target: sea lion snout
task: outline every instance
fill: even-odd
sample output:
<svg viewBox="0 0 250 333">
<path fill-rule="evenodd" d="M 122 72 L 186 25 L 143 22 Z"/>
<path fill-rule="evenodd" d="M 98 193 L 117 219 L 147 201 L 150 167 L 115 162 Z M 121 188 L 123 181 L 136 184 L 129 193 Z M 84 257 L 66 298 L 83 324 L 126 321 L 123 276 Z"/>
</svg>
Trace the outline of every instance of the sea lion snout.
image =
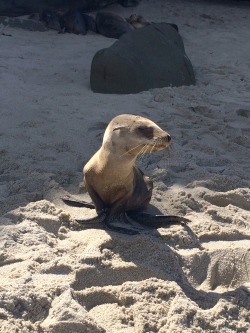
<svg viewBox="0 0 250 333">
<path fill-rule="evenodd" d="M 171 140 L 171 136 L 168 134 L 167 133 L 165 137 L 163 137 L 163 141 L 165 141 L 169 143 Z"/>
</svg>

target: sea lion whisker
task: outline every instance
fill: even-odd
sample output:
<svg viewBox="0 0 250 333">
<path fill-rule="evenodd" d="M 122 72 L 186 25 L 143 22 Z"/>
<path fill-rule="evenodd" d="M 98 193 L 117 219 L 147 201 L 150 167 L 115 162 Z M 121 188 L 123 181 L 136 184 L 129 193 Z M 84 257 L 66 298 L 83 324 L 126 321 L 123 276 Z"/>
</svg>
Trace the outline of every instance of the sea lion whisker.
<svg viewBox="0 0 250 333">
<path fill-rule="evenodd" d="M 127 151 L 121 155 L 119 156 L 121 157 L 127 154 L 140 146 L 144 144 L 140 144 Z M 137 155 L 138 155 L 138 154 L 137 153 Z"/>
<path fill-rule="evenodd" d="M 176 151 L 176 149 L 174 145 L 172 143 L 169 147 L 170 149 Z"/>
<path fill-rule="evenodd" d="M 144 144 L 144 145 L 140 151 L 137 155 L 138 158 L 138 155 L 140 159 L 143 155 L 144 155 L 146 150 L 147 150 L 147 144 Z"/>
<path fill-rule="evenodd" d="M 181 156 L 180 151 L 176 149 L 176 148 L 171 145 L 170 145 L 169 149 L 170 148 L 166 153 L 167 153 L 164 157 L 166 160 L 168 157 L 168 160 L 171 156 L 171 160 L 172 162 L 176 161 L 174 162 L 179 162 Z"/>
<path fill-rule="evenodd" d="M 173 144 L 170 144 L 168 147 L 168 149 L 165 149 L 163 150 L 164 158 L 169 157 L 173 154 L 175 154 L 176 150 L 177 149 L 173 147 Z"/>
<path fill-rule="evenodd" d="M 139 156 L 138 160 L 142 158 L 145 153 L 147 149 L 147 144 L 144 144 L 144 145 L 140 151 L 136 156 L 137 158 Z"/>
<path fill-rule="evenodd" d="M 146 143 L 144 147 L 145 148 L 142 153 L 138 159 L 138 160 L 142 160 L 146 153 L 149 147 L 148 143 L 147 145 Z"/>
<path fill-rule="evenodd" d="M 164 150 L 163 153 L 162 160 L 166 166 L 166 168 L 168 168 L 170 163 L 169 164 L 170 159 L 169 159 L 171 154 L 169 150 Z"/>
<path fill-rule="evenodd" d="M 173 144 L 171 144 L 170 147 L 171 152 L 174 152 L 172 153 L 178 156 L 180 155 L 180 151 L 178 150 L 177 149 L 175 145 Z"/>
<path fill-rule="evenodd" d="M 171 153 L 170 152 L 169 150 L 165 149 L 163 152 L 164 159 L 165 157 L 169 157 Z"/>
<path fill-rule="evenodd" d="M 152 153 L 157 143 L 155 142 L 150 151 L 150 153 Z"/>
<path fill-rule="evenodd" d="M 140 151 L 136 154 L 136 159 L 139 155 L 140 157 L 140 155 L 144 149 L 146 145 L 144 144 Z"/>
<path fill-rule="evenodd" d="M 167 170 L 170 166 L 170 160 L 167 155 L 166 158 L 164 160 L 165 167 Z"/>
</svg>

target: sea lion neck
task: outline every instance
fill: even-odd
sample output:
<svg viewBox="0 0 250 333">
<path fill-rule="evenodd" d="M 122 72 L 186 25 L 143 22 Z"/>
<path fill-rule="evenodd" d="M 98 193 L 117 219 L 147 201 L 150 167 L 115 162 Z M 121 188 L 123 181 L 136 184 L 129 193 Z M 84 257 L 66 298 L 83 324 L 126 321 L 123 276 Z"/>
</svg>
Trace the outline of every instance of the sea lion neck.
<svg viewBox="0 0 250 333">
<path fill-rule="evenodd" d="M 127 164 L 134 164 L 137 156 L 135 156 L 131 154 L 123 148 L 117 147 L 112 147 L 112 149 L 110 149 L 110 143 L 104 143 L 106 144 L 102 145 L 100 149 L 100 153 L 103 159 L 112 161 L 113 162 L 119 163 L 121 162 Z"/>
</svg>

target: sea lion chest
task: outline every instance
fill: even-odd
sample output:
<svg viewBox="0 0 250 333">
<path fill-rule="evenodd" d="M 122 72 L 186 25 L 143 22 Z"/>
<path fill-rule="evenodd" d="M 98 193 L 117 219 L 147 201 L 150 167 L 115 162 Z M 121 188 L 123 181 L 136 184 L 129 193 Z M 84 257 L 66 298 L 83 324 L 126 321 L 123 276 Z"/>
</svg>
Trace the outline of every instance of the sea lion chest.
<svg viewBox="0 0 250 333">
<path fill-rule="evenodd" d="M 101 200 L 108 206 L 112 206 L 116 202 L 122 198 L 130 197 L 134 191 L 135 177 L 133 166 L 129 166 L 119 161 L 119 163 L 111 158 L 107 159 L 103 158 L 102 154 L 97 152 L 85 166 L 84 169 L 84 176 L 85 184 L 92 187 L 94 191 L 98 194 Z"/>
</svg>

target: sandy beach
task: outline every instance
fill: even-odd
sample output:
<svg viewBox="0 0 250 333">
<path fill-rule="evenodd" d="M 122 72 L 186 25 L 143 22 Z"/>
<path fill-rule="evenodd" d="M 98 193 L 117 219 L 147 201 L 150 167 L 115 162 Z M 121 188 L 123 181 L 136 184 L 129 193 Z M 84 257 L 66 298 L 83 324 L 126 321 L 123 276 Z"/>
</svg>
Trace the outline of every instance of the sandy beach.
<svg viewBox="0 0 250 333">
<path fill-rule="evenodd" d="M 136 8 L 126 8 L 115 5 L 105 9 L 127 18 L 135 12 L 154 22 L 177 23 L 188 56 L 193 64 L 197 82 L 195 86 L 169 87 L 128 95 L 95 94 L 91 91 L 89 83 L 91 61 L 97 51 L 113 44 L 115 40 L 91 32 L 84 36 L 71 34 L 59 34 L 55 31 L 37 32 L 0 26 L 0 213 L 0 333 L 86 333 L 200 333 L 205 332 L 250 333 L 250 59 L 250 2 L 231 2 L 143 0 Z M 164 214 L 184 216 L 192 221 L 187 226 L 173 225 L 165 228 L 147 229 L 139 235 L 131 236 L 105 230 L 100 226 L 72 230 L 68 227 L 77 218 L 89 217 L 92 213 L 88 208 L 67 207 L 60 198 L 67 194 L 88 200 L 82 181 L 82 168 L 100 146 L 105 128 L 113 117 L 124 113 L 136 114 L 149 118 L 171 134 L 172 144 L 167 150 L 144 156 L 138 163 L 141 169 L 154 178 L 154 190 L 151 204 Z"/>
</svg>

